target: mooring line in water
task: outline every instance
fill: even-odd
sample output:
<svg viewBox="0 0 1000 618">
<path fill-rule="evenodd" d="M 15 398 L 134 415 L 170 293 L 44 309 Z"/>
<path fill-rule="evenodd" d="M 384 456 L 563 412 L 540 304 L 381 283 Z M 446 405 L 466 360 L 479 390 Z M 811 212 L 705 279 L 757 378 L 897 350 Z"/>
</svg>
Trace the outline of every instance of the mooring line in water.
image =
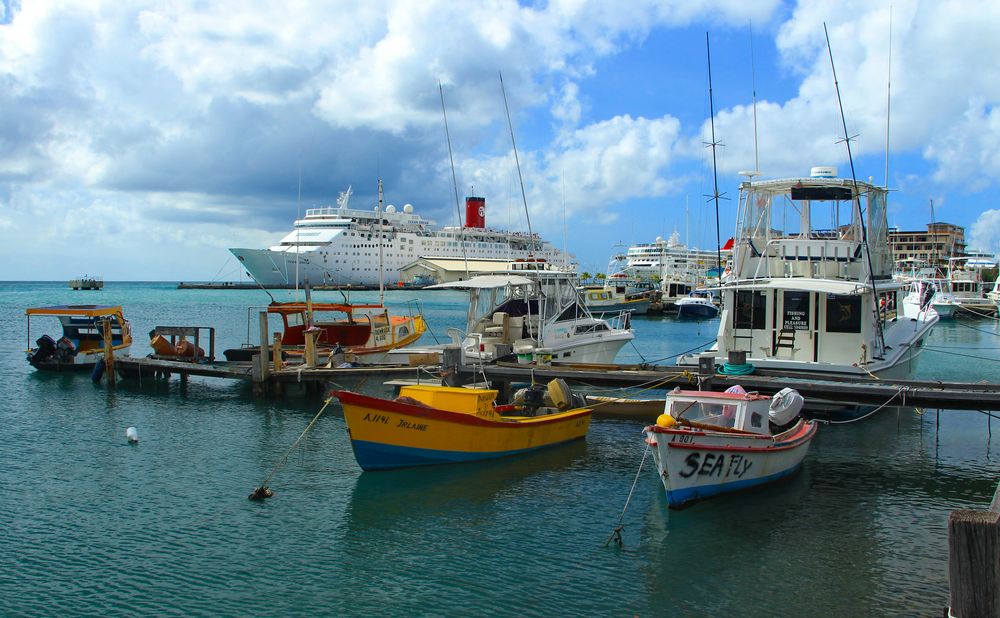
<svg viewBox="0 0 1000 618">
<path fill-rule="evenodd" d="M 892 395 L 887 401 L 868 413 L 858 418 L 840 421 L 835 421 L 831 420 L 823 421 L 827 424 L 846 424 L 860 421 L 866 419 L 887 406 L 898 397 L 902 397 L 900 407 L 905 407 L 905 393 L 911 388 L 907 386 L 899 386 L 895 394 Z"/>
<path fill-rule="evenodd" d="M 646 441 L 646 446 L 631 488 L 630 490 L 618 523 L 613 530 L 611 535 L 602 547 L 607 547 L 613 539 L 619 547 L 623 547 L 622 533 L 624 530 L 624 526 L 622 523 L 635 488 L 650 446 Z"/>
<path fill-rule="evenodd" d="M 309 430 L 310 430 L 334 398 L 331 397 L 326 400 L 323 406 L 288 450 L 280 461 L 276 465 L 269 475 L 266 477 L 261 486 L 255 488 L 248 497 L 251 500 L 262 500 L 273 496 L 273 492 L 268 486 L 268 484 L 277 471 L 286 463 L 289 456 Z"/>
</svg>

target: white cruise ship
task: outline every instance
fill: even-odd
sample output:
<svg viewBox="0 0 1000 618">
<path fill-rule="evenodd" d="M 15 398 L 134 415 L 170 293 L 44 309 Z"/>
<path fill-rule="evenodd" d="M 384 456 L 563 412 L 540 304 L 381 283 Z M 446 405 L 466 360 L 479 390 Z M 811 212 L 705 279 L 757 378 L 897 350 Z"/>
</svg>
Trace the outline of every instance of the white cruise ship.
<svg viewBox="0 0 1000 618">
<path fill-rule="evenodd" d="M 715 250 L 703 250 L 689 247 L 680 242 L 679 232 L 674 231 L 666 242 L 662 237 L 657 237 L 655 242 L 632 245 L 626 253 L 628 269 L 640 277 L 646 279 L 656 276 L 662 280 L 692 278 L 699 281 L 704 279 L 708 271 L 717 269 L 719 253 Z M 728 248 L 721 251 L 722 264 L 725 265 L 731 252 Z"/>
<path fill-rule="evenodd" d="M 308 209 L 304 218 L 295 221 L 293 230 L 276 245 L 266 249 L 230 248 L 253 279 L 264 286 L 293 285 L 308 280 L 310 284 L 347 285 L 377 285 L 379 281 L 379 263 L 383 263 L 384 281 L 389 284 L 400 280 L 400 268 L 420 258 L 519 259 L 535 257 L 568 269 L 573 263 L 572 256 L 556 248 L 535 234 L 490 229 L 485 226 L 485 197 L 466 197 L 466 225 L 462 227 L 441 227 L 415 213 L 412 205 L 406 203 L 399 212 L 393 204 L 368 210 L 352 209 L 347 205 L 352 191 L 348 188 L 337 200 L 337 206 Z"/>
</svg>

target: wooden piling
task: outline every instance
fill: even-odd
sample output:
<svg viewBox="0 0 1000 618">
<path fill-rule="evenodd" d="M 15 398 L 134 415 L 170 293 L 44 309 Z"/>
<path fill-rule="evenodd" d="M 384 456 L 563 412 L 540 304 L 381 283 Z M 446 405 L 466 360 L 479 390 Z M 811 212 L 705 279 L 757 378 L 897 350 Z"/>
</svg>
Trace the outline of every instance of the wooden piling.
<svg viewBox="0 0 1000 618">
<path fill-rule="evenodd" d="M 998 487 L 989 510 L 956 510 L 951 512 L 948 522 L 949 574 L 950 597 L 949 602 L 949 615 L 962 618 L 991 617 L 1000 617 L 1000 485 Z"/>
</svg>

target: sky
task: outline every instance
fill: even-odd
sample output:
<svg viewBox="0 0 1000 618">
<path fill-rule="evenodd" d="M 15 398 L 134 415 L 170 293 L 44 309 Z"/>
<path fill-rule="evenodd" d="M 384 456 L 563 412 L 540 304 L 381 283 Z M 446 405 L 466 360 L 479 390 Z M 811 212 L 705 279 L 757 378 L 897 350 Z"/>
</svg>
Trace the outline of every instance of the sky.
<svg viewBox="0 0 1000 618">
<path fill-rule="evenodd" d="M 305 209 L 332 204 L 350 185 L 353 208 L 374 208 L 379 178 L 388 204 L 412 204 L 416 212 L 447 226 L 458 222 L 448 144 L 450 138 L 458 196 L 484 195 L 489 226 L 527 231 L 526 202 L 533 230 L 576 255 L 581 270 L 599 273 L 622 247 L 677 232 L 693 246 L 715 248 L 714 176 L 718 179 L 722 243 L 733 233 L 740 171 L 758 169 L 764 178 L 807 176 L 811 166 L 831 165 L 850 178 L 843 122 L 847 125 L 857 177 L 890 187 L 889 225 L 922 230 L 933 219 L 965 226 L 970 248 L 1000 251 L 1000 71 L 1000 3 L 994 1 L 764 0 L 558 0 L 549 2 L 410 0 L 256 3 L 232 0 L 0 0 L 0 253 L 7 280 L 62 280 L 89 273 L 110 280 L 218 281 L 246 279 L 228 247 L 269 247 L 286 234 Z M 827 26 L 845 117 L 841 120 L 823 25 Z M 505 109 L 505 90 L 520 165 L 521 189 Z M 712 162 L 710 110 L 714 108 L 715 167 Z"/>
</svg>

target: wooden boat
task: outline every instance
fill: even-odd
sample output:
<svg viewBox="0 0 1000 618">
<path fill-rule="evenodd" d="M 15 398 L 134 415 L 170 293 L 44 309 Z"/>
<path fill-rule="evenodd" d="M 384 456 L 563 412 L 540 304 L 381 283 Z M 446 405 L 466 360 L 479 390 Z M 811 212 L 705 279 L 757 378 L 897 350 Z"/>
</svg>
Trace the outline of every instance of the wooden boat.
<svg viewBox="0 0 1000 618">
<path fill-rule="evenodd" d="M 798 470 L 817 431 L 816 423 L 797 417 L 802 405 L 802 397 L 793 389 L 785 389 L 772 397 L 743 392 L 738 386 L 726 392 L 684 391 L 677 389 L 668 394 L 665 410 L 656 423 L 644 429 L 645 442 L 650 446 L 671 509 L 715 495 L 749 488 L 777 481 L 792 474 Z"/>
<path fill-rule="evenodd" d="M 595 417 L 644 420 L 649 421 L 654 419 L 664 411 L 664 399 L 636 399 L 591 395 L 586 395 L 585 399 L 588 406 L 593 408 L 593 413 Z"/>
<path fill-rule="evenodd" d="M 571 397 L 558 399 L 563 410 L 532 405 L 516 406 L 494 406 L 497 390 L 421 385 L 403 387 L 395 400 L 381 399 L 347 391 L 337 391 L 333 393 L 341 402 L 356 460 L 365 471 L 490 459 L 519 454 L 581 438 L 586 435 L 591 418 L 591 410 L 587 408 L 569 408 Z"/>
<path fill-rule="evenodd" d="M 316 342 L 318 352 L 328 354 L 338 347 L 347 355 L 352 355 L 366 361 L 377 362 L 390 350 L 407 346 L 417 341 L 426 330 L 426 324 L 421 315 L 391 315 L 383 304 L 321 303 L 304 302 L 274 302 L 267 306 L 267 313 L 280 316 L 283 324 L 281 343 L 283 352 L 292 356 L 301 356 L 307 328 L 320 329 Z M 259 353 L 259 346 L 245 345 L 240 348 L 225 350 L 224 355 L 228 361 L 250 361 L 253 354 Z"/>
<path fill-rule="evenodd" d="M 120 306 L 80 305 L 62 305 L 25 309 L 28 317 L 28 339 L 27 360 L 35 369 L 57 371 L 76 371 L 93 370 L 97 363 L 103 361 L 107 349 L 118 355 L 128 355 L 132 342 L 131 330 Z M 61 326 L 61 334 L 57 340 L 46 333 L 35 341 L 36 347 L 30 347 L 32 317 L 45 316 L 57 318 Z"/>
</svg>

